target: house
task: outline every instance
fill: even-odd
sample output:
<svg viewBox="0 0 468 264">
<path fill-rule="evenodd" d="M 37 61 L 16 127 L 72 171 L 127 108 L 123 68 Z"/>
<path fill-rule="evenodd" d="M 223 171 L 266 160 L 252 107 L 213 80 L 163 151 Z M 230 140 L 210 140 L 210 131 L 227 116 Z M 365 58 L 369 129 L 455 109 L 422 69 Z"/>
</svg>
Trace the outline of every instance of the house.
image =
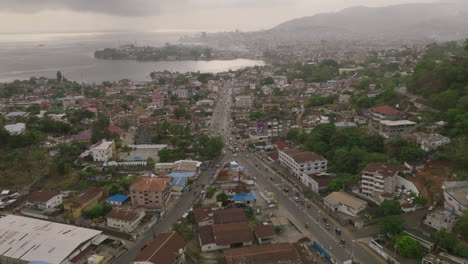
<svg viewBox="0 0 468 264">
<path fill-rule="evenodd" d="M 93 158 L 93 161 L 101 161 L 106 162 L 112 159 L 113 155 L 115 151 L 115 146 L 114 141 L 109 141 L 103 140 L 103 141 L 92 146 L 91 146 L 90 150 Z"/>
<path fill-rule="evenodd" d="M 119 194 L 117 194 L 112 196 L 111 196 L 106 199 L 106 202 L 111 205 L 115 205 L 120 206 L 124 204 L 129 198 L 128 196 Z"/>
<path fill-rule="evenodd" d="M 369 109 L 368 122 L 368 126 L 369 130 L 377 133 L 381 135 L 386 138 L 394 138 L 406 134 L 410 133 L 415 127 L 416 123 L 408 120 L 404 120 L 406 115 L 405 113 L 386 105 L 381 106 L 377 106 Z"/>
<path fill-rule="evenodd" d="M 362 176 L 360 188 L 360 192 L 371 199 L 378 203 L 380 203 L 386 198 L 382 195 L 386 193 L 393 194 L 397 185 L 398 180 L 397 177 L 399 173 L 403 171 L 401 167 L 394 165 L 386 163 L 370 163 L 362 170 Z"/>
<path fill-rule="evenodd" d="M 366 208 L 367 202 L 364 201 L 344 192 L 333 192 L 324 198 L 324 205 L 329 208 L 333 211 L 342 213 L 351 216 L 355 217 L 362 211 Z"/>
<path fill-rule="evenodd" d="M 138 226 L 141 220 L 145 215 L 145 211 L 143 208 L 139 208 L 125 207 L 117 206 L 112 208 L 112 209 L 106 216 L 107 226 L 117 229 L 122 232 L 127 232 L 129 233 L 134 231 Z"/>
<path fill-rule="evenodd" d="M 247 206 L 251 206 L 255 203 L 256 199 L 256 192 L 253 190 L 251 190 L 247 193 L 239 193 L 233 196 L 232 199 L 236 204 L 242 204 Z"/>
<path fill-rule="evenodd" d="M 19 135 L 24 133 L 26 129 L 26 127 L 25 123 L 17 123 L 15 124 L 5 125 L 4 128 L 10 135 Z"/>
<path fill-rule="evenodd" d="M 440 147 L 449 143 L 450 143 L 450 138 L 443 136 L 439 134 L 429 134 L 418 132 L 413 134 L 416 138 L 417 143 L 421 148 L 422 149 L 427 152 L 435 150 Z"/>
<path fill-rule="evenodd" d="M 289 263 L 293 264 L 312 263 L 308 261 L 306 262 L 301 261 L 302 258 L 300 253 L 301 249 L 301 245 L 297 244 L 285 243 L 278 243 L 274 244 L 253 246 L 244 248 L 238 248 L 228 249 L 224 250 L 224 263 L 229 264 L 246 264 L 248 263 L 275 264 L 279 263 L 283 264 Z"/>
<path fill-rule="evenodd" d="M 216 224 L 208 226 L 203 226 L 199 228 L 199 241 L 203 252 L 212 251 L 234 247 L 249 246 L 253 244 L 254 238 L 249 226 L 247 223 L 231 223 L 227 224 Z"/>
<path fill-rule="evenodd" d="M 437 230 L 438 231 L 442 230 L 444 231 L 451 232 L 456 224 L 458 218 L 459 217 L 452 212 L 453 211 L 447 210 L 440 210 L 429 213 L 426 217 L 423 223 Z"/>
<path fill-rule="evenodd" d="M 235 97 L 235 105 L 236 107 L 245 108 L 251 108 L 253 105 L 254 100 L 253 96 L 249 95 L 241 95 Z"/>
<path fill-rule="evenodd" d="M 307 174 L 311 174 L 323 172 L 326 172 L 327 168 L 327 160 L 321 156 L 312 152 L 304 152 L 297 149 L 286 149 L 279 151 L 279 160 L 281 164 L 287 168 L 297 177 L 301 177 L 303 173 Z"/>
<path fill-rule="evenodd" d="M 64 208 L 66 212 L 70 214 L 74 218 L 78 218 L 82 216 L 83 211 L 87 210 L 98 203 L 102 199 L 104 195 L 104 191 L 99 188 L 90 188 L 86 190 L 71 198 L 64 202 Z"/>
<path fill-rule="evenodd" d="M 174 162 L 174 167 L 172 171 L 175 172 L 189 172 L 194 173 L 196 174 L 192 177 L 197 177 L 199 174 L 201 169 L 201 165 L 202 163 L 198 161 L 188 160 L 181 160 Z"/>
<path fill-rule="evenodd" d="M 193 211 L 193 219 L 195 223 L 196 223 L 198 227 L 206 226 L 214 224 L 214 219 L 212 207 L 202 207 L 200 208 L 195 208 Z"/>
<path fill-rule="evenodd" d="M 161 233 L 141 251 L 134 260 L 132 264 L 185 264 L 185 253 L 187 244 L 185 240 L 176 232 L 167 232 L 165 233 Z"/>
<path fill-rule="evenodd" d="M 177 89 L 172 91 L 172 94 L 177 96 L 177 97 L 181 99 L 185 99 L 189 97 L 189 93 L 188 89 Z"/>
<path fill-rule="evenodd" d="M 336 174 L 331 174 L 323 172 L 319 173 L 310 174 L 302 173 L 301 177 L 300 178 L 302 183 L 309 189 L 313 192 L 317 194 L 320 192 L 325 192 L 328 190 L 328 186 L 333 180 L 338 178 Z"/>
<path fill-rule="evenodd" d="M 4 116 L 8 120 L 14 120 L 26 117 L 30 114 L 27 112 L 18 111 L 16 112 L 10 112 Z"/>
<path fill-rule="evenodd" d="M 346 94 L 340 94 L 338 100 L 338 101 L 340 104 L 344 104 L 349 103 L 351 96 L 352 95 Z"/>
<path fill-rule="evenodd" d="M 25 201 L 27 206 L 37 209 L 42 210 L 52 209 L 57 207 L 63 203 L 63 197 L 61 193 L 56 191 L 38 190 L 40 191 L 35 191 L 26 196 Z"/>
<path fill-rule="evenodd" d="M 181 195 L 182 193 L 186 188 L 188 181 L 189 177 L 172 177 L 171 176 L 172 180 L 171 184 L 172 194 L 177 195 Z"/>
<path fill-rule="evenodd" d="M 272 225 L 257 225 L 254 229 L 254 233 L 255 237 L 257 240 L 258 244 L 262 245 L 275 243 L 275 239 L 277 236 L 275 229 Z"/>
<path fill-rule="evenodd" d="M 241 208 L 228 208 L 221 210 L 213 211 L 213 214 L 214 224 L 221 224 L 240 223 L 245 223 L 247 222 L 247 218 L 243 209 Z"/>
<path fill-rule="evenodd" d="M 92 137 L 92 133 L 91 129 L 86 129 L 88 130 L 84 130 L 75 135 L 72 136 L 72 141 L 84 143 L 86 144 L 91 142 Z"/>
<path fill-rule="evenodd" d="M 171 184 L 172 178 L 166 177 L 151 178 L 147 177 L 140 177 L 130 186 L 131 200 L 133 206 L 140 206 L 148 209 L 163 210 L 166 208 L 166 204 L 169 199 L 171 195 Z"/>
<path fill-rule="evenodd" d="M 468 200 L 467 196 L 468 192 L 468 181 L 456 181 L 452 182 L 444 182 L 442 186 L 444 197 L 444 204 L 445 208 L 452 210 L 456 214 L 460 216 L 463 215 L 463 211 L 468 209 Z"/>
</svg>

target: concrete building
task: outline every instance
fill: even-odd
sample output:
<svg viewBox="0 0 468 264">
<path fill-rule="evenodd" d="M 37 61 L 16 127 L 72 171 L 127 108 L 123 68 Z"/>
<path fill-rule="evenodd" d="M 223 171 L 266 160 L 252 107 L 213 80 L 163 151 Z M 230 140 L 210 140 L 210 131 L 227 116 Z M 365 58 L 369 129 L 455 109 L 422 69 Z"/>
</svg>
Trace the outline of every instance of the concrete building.
<svg viewBox="0 0 468 264">
<path fill-rule="evenodd" d="M 254 234 L 257 241 L 260 245 L 272 244 L 276 242 L 275 240 L 277 236 L 275 229 L 272 225 L 265 225 L 261 224 L 263 225 L 257 225 L 254 229 Z"/>
<path fill-rule="evenodd" d="M 19 135 L 24 133 L 26 129 L 26 127 L 25 123 L 17 123 L 15 124 L 5 125 L 4 128 L 10 135 Z"/>
<path fill-rule="evenodd" d="M 177 89 L 172 91 L 173 95 L 175 95 L 179 98 L 181 99 L 185 99 L 189 97 L 189 90 L 187 89 Z"/>
<path fill-rule="evenodd" d="M 310 252 L 302 256 L 301 252 L 309 250 L 304 250 L 303 246 L 297 243 L 293 244 L 289 243 L 276 243 L 278 244 L 261 245 L 244 248 L 236 248 L 224 250 L 224 263 L 229 264 L 261 263 L 263 264 L 290 263 L 298 264 L 305 263 L 312 263 L 306 259 L 310 258 Z"/>
<path fill-rule="evenodd" d="M 399 120 L 395 121 L 391 120 L 382 120 L 378 123 L 378 127 L 377 129 L 379 134 L 385 138 L 395 138 L 412 132 L 416 125 L 416 123 L 408 120 Z"/>
<path fill-rule="evenodd" d="M 253 96 L 249 95 L 241 95 L 235 97 L 235 105 L 236 107 L 245 108 L 251 108 L 253 105 L 254 100 Z"/>
<path fill-rule="evenodd" d="M 362 211 L 366 208 L 367 202 L 364 201 L 344 192 L 334 192 L 324 198 L 324 205 L 334 212 L 339 212 L 351 216 L 355 217 Z"/>
<path fill-rule="evenodd" d="M 130 188 L 130 192 L 131 200 L 133 206 L 140 206 L 148 209 L 163 210 L 166 208 L 167 201 L 168 201 L 171 195 L 171 184 L 172 178 L 166 177 L 157 178 L 143 177 L 139 177 L 132 185 Z"/>
<path fill-rule="evenodd" d="M 307 188 L 308 189 L 317 194 L 320 192 L 325 192 L 328 190 L 328 186 L 333 180 L 339 178 L 335 175 L 337 174 L 331 174 L 322 172 L 320 173 L 310 174 L 302 173 L 301 177 L 301 181 Z"/>
<path fill-rule="evenodd" d="M 185 253 L 187 244 L 185 240 L 176 232 L 167 232 L 165 233 L 161 233 L 141 251 L 137 256 L 133 262 L 133 264 L 185 264 Z"/>
<path fill-rule="evenodd" d="M 90 188 L 86 190 L 71 198 L 64 202 L 64 208 L 66 212 L 70 214 L 74 218 L 78 218 L 82 216 L 83 211 L 87 210 L 96 204 L 103 198 L 104 192 L 101 188 Z"/>
<path fill-rule="evenodd" d="M 468 209 L 468 181 L 458 181 L 454 182 L 446 182 L 441 186 L 444 191 L 444 204 L 445 208 L 452 210 L 456 214 L 460 216 L 463 215 L 463 211 Z"/>
<path fill-rule="evenodd" d="M 40 260 L 43 263 L 49 263 L 60 264 L 71 263 L 70 260 L 80 252 L 93 244 L 98 244 L 102 232 L 101 231 L 69 225 L 57 223 L 20 216 L 14 215 L 0 216 L 0 253 L 0 263 L 5 264 L 25 264 Z"/>
<path fill-rule="evenodd" d="M 435 211 L 427 215 L 425 221 L 424 219 L 424 224 L 425 224 L 439 231 L 440 230 L 451 232 L 456 224 L 456 222 L 458 218 L 452 211 L 448 210 L 441 210 L 439 211 Z"/>
<path fill-rule="evenodd" d="M 297 149 L 288 149 L 284 150 L 279 150 L 279 160 L 281 164 L 287 168 L 297 177 L 301 177 L 303 173 L 308 174 L 306 175 L 312 174 L 319 173 L 327 171 L 327 160 L 321 156 L 312 152 L 304 152 Z"/>
<path fill-rule="evenodd" d="M 208 226 L 204 226 L 199 228 L 199 241 L 203 252 L 212 251 L 234 247 L 249 246 L 253 244 L 254 238 L 249 226 L 247 223 L 232 223 L 228 224 L 216 224 Z"/>
<path fill-rule="evenodd" d="M 26 205 L 33 208 L 41 210 L 45 210 L 52 209 L 57 207 L 63 203 L 63 197 L 61 193 L 59 192 L 54 191 L 38 190 L 40 191 L 35 191 L 29 194 L 25 199 Z"/>
<path fill-rule="evenodd" d="M 439 134 L 429 134 L 417 132 L 418 133 L 414 133 L 415 138 L 416 136 L 416 141 L 417 143 L 421 148 L 422 149 L 427 152 L 435 150 L 440 147 L 449 143 L 450 143 L 450 138 L 443 136 Z"/>
<path fill-rule="evenodd" d="M 393 194 L 397 185 L 398 180 L 397 177 L 402 170 L 403 169 L 398 166 L 386 163 L 370 163 L 363 169 L 360 188 L 360 192 L 376 202 L 381 203 L 384 199 L 385 194 Z"/>
<path fill-rule="evenodd" d="M 286 137 L 288 132 L 291 128 L 291 126 L 295 125 L 295 121 L 293 117 L 289 114 L 284 114 L 275 113 L 264 116 L 257 121 L 256 134 L 264 135 L 270 137 L 268 138 L 273 138 Z"/>
<path fill-rule="evenodd" d="M 115 146 L 114 141 L 107 141 L 103 140 L 102 142 L 98 143 L 95 145 L 91 146 L 90 150 L 94 161 L 100 161 L 104 162 L 108 161 L 112 158 L 115 151 Z"/>
<path fill-rule="evenodd" d="M 415 127 L 416 123 L 406 120 L 404 120 L 406 114 L 387 105 L 374 107 L 369 109 L 368 119 L 368 126 L 369 130 L 377 133 L 381 135 L 386 138 L 392 138 L 400 136 L 406 134 L 410 133 L 414 127 Z"/>
<path fill-rule="evenodd" d="M 143 208 L 121 207 L 113 207 L 111 211 L 106 215 L 106 222 L 109 227 L 117 229 L 122 232 L 127 232 L 129 233 L 134 231 L 138 226 L 141 220 L 145 215 L 145 211 Z"/>
</svg>

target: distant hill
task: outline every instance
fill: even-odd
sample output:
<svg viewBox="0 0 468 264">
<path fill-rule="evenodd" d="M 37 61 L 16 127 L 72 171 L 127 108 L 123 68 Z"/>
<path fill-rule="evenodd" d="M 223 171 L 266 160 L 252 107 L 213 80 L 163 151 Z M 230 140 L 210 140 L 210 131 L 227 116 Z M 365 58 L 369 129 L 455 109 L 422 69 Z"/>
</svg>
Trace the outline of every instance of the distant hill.
<svg viewBox="0 0 468 264">
<path fill-rule="evenodd" d="M 334 40 L 384 39 L 405 40 L 430 40 L 443 41 L 468 38 L 468 1 L 463 0 L 449 3 L 426 3 L 405 4 L 382 7 L 351 7 L 335 13 L 327 13 L 295 19 L 281 24 L 269 30 L 256 32 L 260 36 L 266 37 L 273 36 L 293 40 L 317 40 L 321 39 Z"/>
</svg>

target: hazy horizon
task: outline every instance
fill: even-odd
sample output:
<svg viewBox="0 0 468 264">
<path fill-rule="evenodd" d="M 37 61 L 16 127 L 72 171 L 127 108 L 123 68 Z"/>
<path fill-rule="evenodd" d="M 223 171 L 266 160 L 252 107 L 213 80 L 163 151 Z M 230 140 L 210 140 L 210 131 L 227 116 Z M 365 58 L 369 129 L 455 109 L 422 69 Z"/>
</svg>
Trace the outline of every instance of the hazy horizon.
<svg viewBox="0 0 468 264">
<path fill-rule="evenodd" d="M 366 6 L 373 7 L 409 3 L 436 2 L 432 0 L 351 0 L 347 1 L 343 0 L 316 1 L 306 0 L 258 0 L 254 2 L 243 0 L 228 0 L 220 2 L 215 0 L 161 0 L 157 1 L 145 0 L 128 1 L 124 0 L 103 0 L 96 2 L 85 0 L 0 0 L 0 33 L 5 34 L 68 33 L 113 32 L 139 31 L 170 32 L 197 32 L 204 31 L 208 32 L 231 31 L 235 30 L 248 31 L 267 29 L 289 20 L 301 17 L 327 12 L 336 12 L 352 6 Z M 33 30 L 30 25 L 34 25 Z"/>
</svg>

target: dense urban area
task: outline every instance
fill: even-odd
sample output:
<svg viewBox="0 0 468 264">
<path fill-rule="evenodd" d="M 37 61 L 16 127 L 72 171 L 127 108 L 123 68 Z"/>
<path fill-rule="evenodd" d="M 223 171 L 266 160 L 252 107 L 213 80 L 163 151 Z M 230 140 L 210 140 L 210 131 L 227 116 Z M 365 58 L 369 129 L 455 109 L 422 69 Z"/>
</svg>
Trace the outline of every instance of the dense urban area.
<svg viewBox="0 0 468 264">
<path fill-rule="evenodd" d="M 0 83 L 0 222 L 0 246 L 0 263 L 74 263 L 163 264 L 204 263 L 208 264 L 293 263 L 402 263 L 417 264 L 468 263 L 468 41 L 405 45 L 332 47 L 323 41 L 313 45 L 272 45 L 258 52 L 223 52 L 203 46 L 167 45 L 159 48 L 131 46 L 96 51 L 95 57 L 105 59 L 165 60 L 223 59 L 242 56 L 262 58 L 266 65 L 219 73 L 183 73 L 167 71 L 148 73 L 152 81 L 123 80 L 96 84 L 77 83 L 58 71 L 55 78 L 37 77 Z"/>
</svg>

